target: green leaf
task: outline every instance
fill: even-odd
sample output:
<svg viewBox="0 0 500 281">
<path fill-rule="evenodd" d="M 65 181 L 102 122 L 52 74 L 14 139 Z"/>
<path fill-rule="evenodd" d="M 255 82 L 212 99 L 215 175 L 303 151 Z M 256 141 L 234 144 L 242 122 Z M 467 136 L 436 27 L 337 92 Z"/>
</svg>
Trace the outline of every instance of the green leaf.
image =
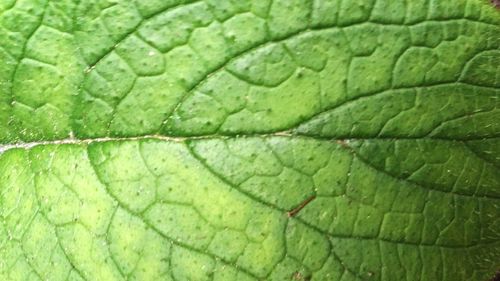
<svg viewBox="0 0 500 281">
<path fill-rule="evenodd" d="M 500 12 L 487 0 L 396 1 L 284 0 L 155 0 L 147 1 L 85 0 L 5 0 L 0 3 L 0 249 L 0 280 L 335 280 L 424 281 L 489 280 L 500 266 Z"/>
</svg>

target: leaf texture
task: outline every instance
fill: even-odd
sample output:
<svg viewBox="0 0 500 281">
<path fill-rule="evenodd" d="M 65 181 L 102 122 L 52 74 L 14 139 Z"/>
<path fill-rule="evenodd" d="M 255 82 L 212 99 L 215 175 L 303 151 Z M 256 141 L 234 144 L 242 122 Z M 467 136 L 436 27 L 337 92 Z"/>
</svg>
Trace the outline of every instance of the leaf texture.
<svg viewBox="0 0 500 281">
<path fill-rule="evenodd" d="M 259 0 L 88 1 L 8 0 L 0 2 L 0 228 L 0 280 L 341 280 L 420 281 L 489 280 L 500 265 L 500 12 L 486 0 L 437 1 Z"/>
</svg>

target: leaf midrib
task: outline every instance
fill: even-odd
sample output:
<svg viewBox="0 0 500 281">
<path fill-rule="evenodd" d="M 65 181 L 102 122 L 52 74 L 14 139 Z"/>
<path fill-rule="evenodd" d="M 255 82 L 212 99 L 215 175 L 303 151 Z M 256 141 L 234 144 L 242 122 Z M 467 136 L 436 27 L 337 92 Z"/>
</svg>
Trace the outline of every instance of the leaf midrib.
<svg viewBox="0 0 500 281">
<path fill-rule="evenodd" d="M 425 140 L 450 143 L 460 143 L 465 145 L 466 141 L 460 140 L 424 137 L 389 137 L 385 138 L 381 137 L 373 138 L 329 138 L 312 136 L 299 134 L 289 131 L 277 132 L 279 133 L 263 134 L 229 135 L 204 135 L 185 137 L 154 135 L 148 135 L 132 137 L 110 137 L 83 139 L 73 138 L 49 141 L 31 142 L 0 145 L 0 157 L 8 151 L 22 149 L 28 150 L 38 146 L 80 145 L 87 146 L 91 144 L 113 142 L 142 141 L 150 140 L 154 141 L 175 142 L 189 144 L 190 141 L 207 140 L 223 140 L 253 138 L 270 138 L 275 137 L 291 139 L 301 139 L 321 141 L 327 141 L 336 143 L 350 153 L 359 161 L 374 170 L 398 181 L 408 182 L 425 190 L 440 193 L 467 198 L 472 198 L 490 200 L 498 200 L 500 197 L 493 195 L 480 195 L 458 192 L 433 188 L 407 178 L 402 178 L 392 174 L 380 168 L 373 166 L 369 161 L 358 155 L 356 151 L 351 147 L 345 144 L 350 142 L 363 141 L 384 140 L 388 141 L 409 140 Z M 489 163 L 485 163 L 496 168 L 499 168 Z M 492 137 L 495 139 L 499 137 Z"/>
<path fill-rule="evenodd" d="M 311 134 L 296 133 L 292 130 L 269 133 L 224 134 L 205 134 L 184 136 L 176 135 L 171 135 L 151 134 L 132 136 L 109 136 L 90 138 L 84 138 L 72 137 L 50 140 L 28 141 L 27 142 L 21 141 L 9 143 L 0 143 L 0 155 L 12 149 L 30 149 L 38 146 L 65 145 L 83 145 L 95 143 L 134 141 L 147 140 L 154 140 L 176 142 L 186 142 L 198 140 L 226 140 L 231 139 L 254 138 L 284 137 L 291 138 L 298 138 L 314 140 L 328 141 L 340 143 L 345 142 L 383 140 L 424 140 L 446 142 L 453 142 L 464 143 L 468 141 L 499 139 L 500 135 L 484 136 L 461 138 L 451 138 L 431 136 L 378 136 L 374 137 L 366 136 L 352 136 L 328 137 Z"/>
</svg>

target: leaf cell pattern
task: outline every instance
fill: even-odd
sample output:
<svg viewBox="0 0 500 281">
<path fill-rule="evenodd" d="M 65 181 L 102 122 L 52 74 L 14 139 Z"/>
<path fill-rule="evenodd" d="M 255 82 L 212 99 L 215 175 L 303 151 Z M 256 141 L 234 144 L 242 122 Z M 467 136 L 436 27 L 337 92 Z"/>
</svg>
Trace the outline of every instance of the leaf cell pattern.
<svg viewBox="0 0 500 281">
<path fill-rule="evenodd" d="M 0 280 L 381 280 L 488 280 L 500 266 L 500 35 L 500 13 L 488 1 L 474 0 L 449 1 L 247 0 L 194 0 L 150 1 L 6 0 L 0 3 L 0 248 Z M 300 206 L 295 216 L 286 215 Z"/>
</svg>

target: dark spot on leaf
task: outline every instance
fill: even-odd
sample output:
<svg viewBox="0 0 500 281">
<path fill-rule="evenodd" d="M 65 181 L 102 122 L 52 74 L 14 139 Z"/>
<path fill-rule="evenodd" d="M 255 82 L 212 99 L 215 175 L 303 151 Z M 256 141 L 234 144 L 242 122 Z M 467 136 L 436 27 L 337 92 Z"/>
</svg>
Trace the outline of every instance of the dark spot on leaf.
<svg viewBox="0 0 500 281">
<path fill-rule="evenodd" d="M 492 5 L 493 5 L 497 8 L 500 9 L 500 0 L 492 0 L 490 1 Z"/>
</svg>

